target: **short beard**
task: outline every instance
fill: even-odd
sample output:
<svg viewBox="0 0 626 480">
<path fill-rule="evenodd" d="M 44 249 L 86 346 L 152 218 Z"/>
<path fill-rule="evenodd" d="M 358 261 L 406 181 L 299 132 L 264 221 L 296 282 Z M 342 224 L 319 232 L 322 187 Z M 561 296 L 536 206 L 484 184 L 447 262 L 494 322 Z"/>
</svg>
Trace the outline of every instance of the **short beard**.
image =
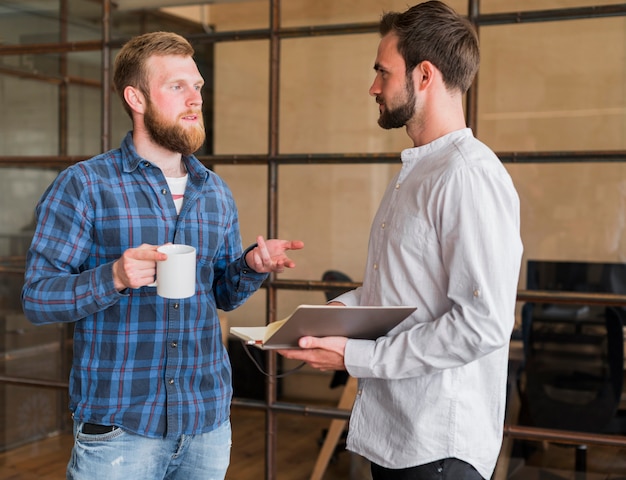
<svg viewBox="0 0 626 480">
<path fill-rule="evenodd" d="M 407 97 L 406 102 L 394 109 L 385 109 L 380 115 L 378 121 L 379 126 L 385 129 L 391 129 L 404 127 L 415 114 L 415 103 L 416 101 L 414 88 L 411 77 L 407 78 L 405 90 Z M 377 102 L 380 103 L 377 96 Z"/>
<path fill-rule="evenodd" d="M 197 114 L 200 120 L 197 124 L 190 128 L 185 128 L 173 122 L 169 122 L 160 116 L 156 109 L 153 106 L 152 102 L 148 101 L 148 105 L 144 114 L 144 123 L 147 130 L 153 141 L 160 146 L 170 151 L 185 155 L 189 155 L 197 151 L 202 145 L 205 139 L 205 131 L 201 112 L 187 112 L 190 114 Z"/>
</svg>

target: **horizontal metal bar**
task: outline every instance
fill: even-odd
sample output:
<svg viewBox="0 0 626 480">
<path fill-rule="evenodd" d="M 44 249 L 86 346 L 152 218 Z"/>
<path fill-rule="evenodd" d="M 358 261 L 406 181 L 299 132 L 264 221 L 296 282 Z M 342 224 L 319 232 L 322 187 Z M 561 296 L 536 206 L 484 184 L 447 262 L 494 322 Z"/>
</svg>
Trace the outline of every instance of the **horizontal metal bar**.
<svg viewBox="0 0 626 480">
<path fill-rule="evenodd" d="M 29 378 L 16 376 L 0 375 L 0 384 L 7 384 L 25 386 L 35 387 L 40 388 L 61 389 L 66 390 L 70 387 L 68 382 L 49 380 Z"/>
<path fill-rule="evenodd" d="M 626 162 L 626 150 L 617 150 L 613 151 L 571 151 L 537 152 L 497 152 L 499 159 L 504 163 L 582 163 L 605 162 Z"/>
<path fill-rule="evenodd" d="M 626 4 L 619 4 L 615 5 L 604 5 L 581 7 L 558 9 L 551 9 L 536 11 L 530 11 L 512 12 L 488 14 L 480 14 L 474 18 L 476 22 L 479 26 L 487 26 L 529 23 L 570 20 L 591 19 L 602 18 L 626 15 Z"/>
<path fill-rule="evenodd" d="M 103 46 L 102 40 L 93 40 L 89 41 L 65 42 L 56 43 L 30 44 L 0 45 L 0 56 L 9 55 L 38 54 L 68 53 L 90 51 L 98 51 L 102 50 Z"/>
<path fill-rule="evenodd" d="M 554 291 L 546 291 L 518 290 L 517 295 L 517 302 L 524 302 L 551 303 L 576 304 L 590 305 L 611 306 L 626 306 L 626 295 L 607 293 L 560 292 Z"/>
<path fill-rule="evenodd" d="M 266 165 L 273 163 L 285 165 L 344 164 L 382 164 L 399 163 L 399 153 L 339 153 L 317 154 L 281 154 L 272 156 L 265 154 L 197 155 L 198 159 L 207 166 L 222 165 Z M 626 162 L 626 149 L 617 151 L 597 151 L 585 152 L 581 151 L 545 152 L 495 152 L 503 163 L 589 163 Z M 91 158 L 88 156 L 54 156 L 50 155 L 36 156 L 30 156 L 0 155 L 0 166 L 31 168 L 64 168 L 77 162 Z"/>
<path fill-rule="evenodd" d="M 610 435 L 568 431 L 547 429 L 517 425 L 511 425 L 505 424 L 504 429 L 504 435 L 513 438 L 538 441 L 548 441 L 576 445 L 589 445 L 619 447 L 626 447 L 626 436 L 620 435 Z"/>
<path fill-rule="evenodd" d="M 306 416 L 316 416 L 328 418 L 332 418 L 349 419 L 351 411 L 333 407 L 315 406 L 310 405 L 285 402 L 275 402 L 270 405 L 263 401 L 254 400 L 239 398 L 233 398 L 232 405 L 235 407 L 239 407 L 264 410 L 272 410 L 278 412 L 298 414 Z"/>
<path fill-rule="evenodd" d="M 626 446 L 626 436 L 600 434 L 531 427 L 527 426 L 504 424 L 504 435 L 513 438 L 537 441 L 548 441 L 576 445 L 590 445 L 620 447 Z M 272 410 L 278 412 L 340 419 L 349 420 L 351 411 L 332 407 L 315 406 L 285 402 L 276 402 L 270 405 L 262 401 L 237 398 L 234 398 L 232 403 L 233 407 L 238 407 L 265 410 Z"/>
</svg>

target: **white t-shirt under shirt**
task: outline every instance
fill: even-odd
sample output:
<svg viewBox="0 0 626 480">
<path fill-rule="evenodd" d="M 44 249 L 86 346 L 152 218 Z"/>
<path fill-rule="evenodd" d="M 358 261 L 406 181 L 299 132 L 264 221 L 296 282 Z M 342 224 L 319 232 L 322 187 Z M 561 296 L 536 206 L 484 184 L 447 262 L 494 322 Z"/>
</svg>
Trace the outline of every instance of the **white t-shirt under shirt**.
<svg viewBox="0 0 626 480">
<path fill-rule="evenodd" d="M 178 214 L 180 213 L 182 207 L 184 195 L 188 178 L 188 173 L 182 177 L 178 177 L 174 178 L 166 177 L 167 182 Z"/>
</svg>

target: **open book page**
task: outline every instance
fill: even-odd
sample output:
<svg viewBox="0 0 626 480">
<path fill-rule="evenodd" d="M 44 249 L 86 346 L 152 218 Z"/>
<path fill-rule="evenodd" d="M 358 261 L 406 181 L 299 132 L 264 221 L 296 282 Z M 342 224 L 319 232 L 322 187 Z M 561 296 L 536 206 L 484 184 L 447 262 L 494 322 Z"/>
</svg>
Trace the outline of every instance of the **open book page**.
<svg viewBox="0 0 626 480">
<path fill-rule="evenodd" d="M 277 321 L 269 324 L 265 327 L 265 333 L 263 337 L 264 342 L 268 340 L 288 319 L 284 319 L 284 320 Z"/>
<path fill-rule="evenodd" d="M 284 320 L 277 321 L 265 326 L 251 327 L 230 327 L 230 333 L 250 343 L 261 344 L 265 342 L 269 338 L 285 323 L 286 319 Z"/>
</svg>

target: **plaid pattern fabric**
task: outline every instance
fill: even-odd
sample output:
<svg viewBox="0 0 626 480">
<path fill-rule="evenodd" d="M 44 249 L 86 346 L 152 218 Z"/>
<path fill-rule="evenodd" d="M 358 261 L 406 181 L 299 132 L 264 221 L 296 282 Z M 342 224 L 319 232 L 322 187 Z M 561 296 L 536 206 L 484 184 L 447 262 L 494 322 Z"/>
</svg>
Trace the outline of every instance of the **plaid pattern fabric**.
<svg viewBox="0 0 626 480">
<path fill-rule="evenodd" d="M 159 168 L 137 155 L 129 132 L 120 148 L 76 164 L 63 171 L 46 191 L 37 207 L 37 227 L 27 258 L 25 283 L 22 294 L 24 312 L 33 323 L 75 322 L 74 354 L 70 383 L 70 406 L 76 420 L 94 423 L 112 424 L 149 437 L 199 433 L 212 430 L 228 418 L 232 393 L 230 364 L 222 342 L 217 309 L 228 311 L 240 305 L 259 288 L 266 276 L 250 270 L 243 259 L 237 211 L 230 191 L 224 182 L 192 156 L 183 158 L 190 176 L 182 209 L 178 216 L 165 178 Z M 126 249 L 145 243 L 159 245 L 169 242 L 192 245 L 197 249 L 197 295 L 183 300 L 169 300 L 157 296 L 155 286 L 117 292 L 113 285 L 112 265 Z"/>
</svg>

